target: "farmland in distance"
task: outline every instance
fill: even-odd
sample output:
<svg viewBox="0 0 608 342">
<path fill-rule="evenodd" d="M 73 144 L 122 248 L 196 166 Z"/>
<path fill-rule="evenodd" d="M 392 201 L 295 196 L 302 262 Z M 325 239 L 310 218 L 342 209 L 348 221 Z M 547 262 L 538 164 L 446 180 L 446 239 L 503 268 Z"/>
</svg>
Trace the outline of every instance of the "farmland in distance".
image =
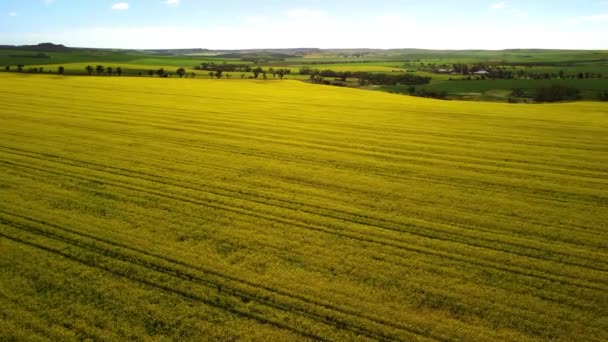
<svg viewBox="0 0 608 342">
<path fill-rule="evenodd" d="M 130 339 L 223 340 L 419 340 L 608 341 L 608 104 L 587 102 L 534 105 L 442 101 L 287 81 L 159 79 L 3 74 L 0 82 L 0 340 L 126 340 Z"/>
</svg>

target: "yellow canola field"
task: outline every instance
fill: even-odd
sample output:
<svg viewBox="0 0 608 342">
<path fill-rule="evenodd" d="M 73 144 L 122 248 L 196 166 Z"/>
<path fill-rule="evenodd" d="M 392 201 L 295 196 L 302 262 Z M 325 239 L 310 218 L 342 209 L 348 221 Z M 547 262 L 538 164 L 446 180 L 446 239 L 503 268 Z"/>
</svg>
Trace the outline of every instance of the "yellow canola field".
<svg viewBox="0 0 608 342">
<path fill-rule="evenodd" d="M 608 104 L 595 103 L 528 105 L 440 101 L 287 81 L 241 81 L 111 77 L 70 77 L 0 74 L 0 340 L 199 340 L 330 341 L 368 340 L 607 341 L 608 333 Z"/>
</svg>

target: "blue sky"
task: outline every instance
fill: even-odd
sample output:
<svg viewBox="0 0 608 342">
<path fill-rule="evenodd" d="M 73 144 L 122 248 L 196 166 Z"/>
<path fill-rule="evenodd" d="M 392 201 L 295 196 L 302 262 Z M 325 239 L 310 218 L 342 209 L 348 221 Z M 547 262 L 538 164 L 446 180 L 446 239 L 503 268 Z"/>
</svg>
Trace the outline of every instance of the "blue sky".
<svg viewBox="0 0 608 342">
<path fill-rule="evenodd" d="M 545 48 L 608 49 L 608 0 L 507 0 L 503 1 L 465 0 L 218 0 L 211 1 L 197 0 L 0 0 L 0 44 L 35 44 L 41 42 L 51 42 L 84 47 L 147 48 L 204 48 L 221 49 L 309 47 L 332 48 L 405 48 L 466 49 Z"/>
</svg>

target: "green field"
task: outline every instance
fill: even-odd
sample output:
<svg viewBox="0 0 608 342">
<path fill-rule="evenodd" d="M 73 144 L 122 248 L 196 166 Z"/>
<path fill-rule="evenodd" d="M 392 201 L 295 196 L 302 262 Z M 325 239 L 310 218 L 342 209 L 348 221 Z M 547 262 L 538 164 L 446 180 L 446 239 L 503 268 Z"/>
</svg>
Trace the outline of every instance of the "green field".
<svg viewBox="0 0 608 342">
<path fill-rule="evenodd" d="M 191 65 L 194 66 L 206 61 L 216 61 L 218 60 L 208 56 L 195 56 L 177 55 L 167 56 L 137 51 L 117 50 L 97 50 L 93 49 L 87 50 L 56 51 L 34 50 L 0 49 L 0 66 L 23 64 L 27 66 L 33 65 L 50 64 L 57 65 L 75 63 L 94 63 L 117 64 L 151 65 L 152 66 L 161 65 L 178 67 Z M 43 58 L 33 57 L 39 53 L 43 53 L 50 58 Z M 222 61 L 232 62 L 238 60 L 223 58 Z"/>
<path fill-rule="evenodd" d="M 80 75 L 88 76 L 86 69 L 87 66 L 92 66 L 94 69 L 97 65 L 101 65 L 106 68 L 111 67 L 115 71 L 119 66 L 122 70 L 123 76 L 138 76 L 149 77 L 148 71 L 155 72 L 162 68 L 174 78 L 178 77 L 176 72 L 179 67 L 169 64 L 142 64 L 124 63 L 102 62 L 84 62 L 82 63 L 72 63 L 62 64 L 65 75 Z M 209 79 L 209 71 L 203 70 L 197 70 L 187 64 L 184 68 L 187 73 L 186 77 L 190 77 L 191 73 L 195 73 L 195 78 Z M 36 68 L 43 68 L 44 72 L 57 74 L 59 65 L 55 64 L 35 64 L 30 66 Z M 232 80 L 240 80 L 242 75 L 246 78 L 253 77 L 253 73 L 249 72 L 226 72 L 222 74 L 224 79 L 228 74 Z M 308 80 L 310 76 L 304 75 L 300 75 L 294 70 L 293 74 L 286 75 L 284 79 L 291 79 Z M 94 70 L 91 76 L 99 76 Z M 266 74 L 268 78 L 272 79 L 274 77 L 270 74 Z M 155 73 L 152 77 L 158 77 Z M 258 77 L 262 80 L 262 75 Z M 100 76 L 106 76 L 106 73 Z M 163 61 L 157 61 L 160 63 Z M 26 71 L 24 74 L 28 74 Z"/>
<path fill-rule="evenodd" d="M 428 85 L 420 86 L 416 89 L 423 89 L 435 91 L 444 91 L 452 96 L 465 98 L 469 97 L 474 99 L 506 101 L 513 89 L 522 89 L 528 93 L 534 93 L 535 89 L 542 87 L 546 87 L 557 84 L 565 86 L 574 87 L 580 90 L 583 99 L 590 100 L 598 100 L 600 92 L 608 90 L 608 78 L 603 79 L 593 79 L 543 80 L 477 80 L 463 81 L 459 80 L 455 81 L 446 80 L 434 82 Z M 385 86 L 381 89 L 391 92 L 407 94 L 409 91 L 409 86 Z"/>
<path fill-rule="evenodd" d="M 513 89 L 518 88 L 528 90 L 530 102 L 538 88 L 556 84 L 579 89 L 582 100 L 598 101 L 604 92 L 608 92 L 608 51 L 544 50 L 508 50 L 498 51 L 464 50 L 460 51 L 407 49 L 381 50 L 356 49 L 352 50 L 305 50 L 300 51 L 278 50 L 284 52 L 236 50 L 231 54 L 224 51 L 187 51 L 177 50 L 157 51 L 78 49 L 63 48 L 59 51 L 39 50 L 32 46 L 28 51 L 16 48 L 0 48 L 0 71 L 4 71 L 7 65 L 15 71 L 17 65 L 22 64 L 25 72 L 33 68 L 44 68 L 44 73 L 56 73 L 61 65 L 69 75 L 84 75 L 86 65 L 122 68 L 123 75 L 146 76 L 150 70 L 164 69 L 172 77 L 176 77 L 176 70 L 183 66 L 189 73 L 194 72 L 197 78 L 209 78 L 209 71 L 193 70 L 202 63 L 248 65 L 252 67 L 273 68 L 287 68 L 291 70 L 288 79 L 310 80 L 308 75 L 299 75 L 299 70 L 304 67 L 321 71 L 378 73 L 396 75 L 405 73 L 432 78 L 430 84 L 416 89 L 434 92 L 445 92 L 448 98 L 453 99 L 507 102 Z M 547 74 L 547 78 L 540 80 L 531 80 L 535 77 L 525 77 L 478 80 L 462 80 L 468 76 L 435 72 L 462 63 L 471 67 L 479 65 L 504 68 L 515 75 L 522 72 L 526 75 Z M 370 88 L 383 91 L 409 94 L 409 84 L 374 87 Z M 232 79 L 250 78 L 253 74 L 244 72 L 229 72 Z M 345 84 L 351 87 L 360 87 L 357 78 L 352 78 Z M 581 73 L 591 73 L 589 78 L 580 79 L 576 76 Z M 327 76 L 323 81 L 330 84 L 336 79 Z M 44 54 L 44 58 L 34 57 L 38 54 Z"/>
<path fill-rule="evenodd" d="M 588 102 L 548 105 L 527 105 L 433 100 L 376 92 L 315 85 L 297 81 L 245 81 L 109 77 L 71 77 L 1 73 L 0 86 L 0 340 L 57 341 L 193 340 L 336 341 L 367 340 L 431 341 L 608 341 L 608 103 Z"/>
</svg>

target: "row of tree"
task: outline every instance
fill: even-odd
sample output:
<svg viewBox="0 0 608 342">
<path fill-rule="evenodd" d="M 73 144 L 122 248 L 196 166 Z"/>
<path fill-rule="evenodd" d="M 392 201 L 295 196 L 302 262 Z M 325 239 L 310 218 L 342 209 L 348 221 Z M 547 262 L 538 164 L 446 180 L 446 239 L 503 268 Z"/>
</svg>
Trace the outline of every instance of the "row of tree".
<svg viewBox="0 0 608 342">
<path fill-rule="evenodd" d="M 530 94 L 523 89 L 519 88 L 513 89 L 508 100 L 513 103 L 517 102 L 516 98 L 532 98 L 536 103 L 568 101 L 578 100 L 582 98 L 580 90 L 576 88 L 557 84 L 555 84 L 548 86 L 538 87 Z"/>
<path fill-rule="evenodd" d="M 520 88 L 512 90 L 508 102 L 513 103 L 519 102 L 518 99 L 525 98 L 531 98 L 537 103 L 555 102 L 580 100 L 582 98 L 580 89 L 555 84 L 554 85 L 541 87 L 534 89 L 530 95 L 524 90 Z M 408 88 L 408 93 L 413 96 L 427 97 L 431 98 L 442 99 L 444 100 L 448 98 L 448 93 L 444 91 L 436 91 L 423 89 L 419 90 L 412 86 Z M 603 91 L 599 93 L 599 101 L 608 101 L 608 91 Z"/>
<path fill-rule="evenodd" d="M 249 65 L 245 64 L 234 64 L 224 63 L 204 62 L 194 68 L 197 70 L 211 71 L 218 72 L 216 71 L 229 72 L 251 72 L 253 68 Z"/>
<path fill-rule="evenodd" d="M 32 73 L 43 73 L 44 71 L 44 67 L 35 67 L 27 69 L 27 72 Z M 24 72 L 25 70 L 25 65 L 21 64 L 20 64 L 16 66 L 16 71 L 19 72 Z M 64 66 L 59 66 L 57 70 L 58 75 L 59 74 L 64 74 L 65 70 Z M 10 70 L 11 72 L 11 66 L 5 66 L 5 71 L 9 72 Z"/>
<path fill-rule="evenodd" d="M 92 75 L 94 71 L 97 75 L 104 75 L 102 74 L 111 75 L 116 75 L 121 76 L 123 71 L 121 67 L 111 68 L 113 67 L 105 67 L 102 65 L 98 65 L 94 68 L 93 66 L 89 65 L 85 67 L 86 72 L 90 75 Z"/>
<path fill-rule="evenodd" d="M 228 72 L 234 72 L 253 73 L 252 79 L 258 79 L 261 75 L 264 80 L 268 78 L 267 74 L 271 74 L 273 78 L 278 78 L 282 79 L 287 75 L 291 74 L 291 69 L 283 68 L 278 68 L 276 69 L 272 67 L 265 69 L 259 67 L 252 67 L 248 65 L 240 64 L 231 64 L 225 63 L 219 64 L 211 62 L 207 63 L 202 63 L 194 69 L 209 71 L 209 77 L 214 78 L 221 79 L 222 77 L 231 78 L 231 74 Z M 240 78 L 246 78 L 243 73 Z"/>
<path fill-rule="evenodd" d="M 156 70 L 148 70 L 147 73 L 148 76 L 157 76 L 163 78 L 167 78 L 171 76 L 172 74 L 166 71 L 165 71 L 164 67 Z M 188 77 L 195 78 L 197 74 L 193 72 L 189 73 L 183 67 L 179 67 L 175 72 L 176 75 L 181 78 Z M 142 74 L 140 71 L 139 73 L 140 77 Z"/>
<path fill-rule="evenodd" d="M 535 102 L 550 102 L 569 101 L 578 100 L 582 98 L 580 90 L 575 88 L 561 85 L 550 85 L 552 86 L 541 87 L 537 88 L 531 95 L 524 90 L 520 88 L 512 90 L 509 100 L 509 102 L 517 102 L 515 98 L 529 97 L 533 98 Z M 598 97 L 599 101 L 608 101 L 608 91 L 600 91 Z"/>
<path fill-rule="evenodd" d="M 258 79 L 261 75 L 263 79 L 267 79 L 269 73 L 275 78 L 283 79 L 285 75 L 291 74 L 291 70 L 282 68 L 278 69 L 270 68 L 266 70 L 260 67 L 247 69 L 254 75 L 249 78 Z M 221 63 L 218 68 L 212 69 L 210 67 L 208 75 L 211 79 L 232 78 L 232 74 L 227 71 L 235 70 L 231 68 L 224 68 Z M 162 68 L 156 71 L 152 70 L 147 71 L 149 76 L 169 77 L 171 75 Z M 185 69 L 182 67 L 177 69 L 176 74 L 181 78 L 186 77 L 189 75 L 193 78 L 197 75 L 193 72 L 188 74 Z M 245 74 L 241 74 L 241 78 L 245 78 Z M 199 68 L 198 70 L 204 70 Z"/>
<path fill-rule="evenodd" d="M 313 69 L 309 67 L 304 67 L 299 70 L 299 75 L 309 75 L 311 81 L 315 83 L 325 83 L 325 78 L 333 78 L 346 83 L 349 78 L 354 78 L 358 80 L 359 85 L 365 86 L 368 85 L 421 85 L 430 83 L 432 78 L 430 77 L 411 74 L 392 74 L 382 73 L 360 72 L 324 70 Z"/>
<path fill-rule="evenodd" d="M 546 87 L 541 87 L 537 89 L 534 99 L 537 102 L 557 102 L 562 101 L 577 100 L 581 99 L 580 90 L 575 88 L 563 86 L 564 85 L 553 85 Z"/>
<path fill-rule="evenodd" d="M 481 64 L 470 65 L 466 64 L 455 64 L 449 65 L 443 64 L 438 66 L 435 64 L 429 64 L 429 68 L 425 70 L 440 73 L 449 73 L 455 75 L 463 75 L 468 76 L 480 71 L 485 71 L 488 73 L 481 78 L 484 79 L 542 79 L 580 79 L 603 78 L 603 74 L 591 72 L 580 72 L 573 74 L 566 74 L 562 69 L 557 72 L 541 72 L 527 71 L 523 69 L 515 70 L 511 67 L 496 66 Z"/>
<path fill-rule="evenodd" d="M 409 95 L 414 96 L 422 97 L 439 99 L 443 100 L 447 100 L 448 98 L 448 93 L 445 91 L 439 91 L 423 89 L 417 90 L 415 86 L 409 86 L 408 91 Z"/>
<path fill-rule="evenodd" d="M 429 84 L 432 79 L 431 77 L 411 74 L 395 74 L 377 73 L 361 72 L 357 72 L 352 74 L 354 78 L 358 79 L 360 85 L 420 85 Z"/>
<path fill-rule="evenodd" d="M 257 79 L 261 77 L 266 80 L 270 74 L 274 78 L 278 78 L 282 79 L 287 75 L 291 74 L 291 69 L 283 68 L 274 68 L 264 69 L 260 67 L 253 68 L 249 67 L 243 70 L 253 73 L 252 79 Z M 88 75 L 106 75 L 110 76 L 114 75 L 121 76 L 124 70 L 120 67 L 113 68 L 100 65 L 93 66 L 88 64 L 84 69 Z M 226 71 L 237 70 L 229 64 L 212 65 L 208 64 L 204 67 L 210 68 L 209 74 L 210 78 L 232 78 L 232 75 Z M 171 77 L 171 73 L 168 72 L 163 68 L 155 70 L 147 70 L 147 76 Z M 188 73 L 184 67 L 180 67 L 174 73 L 181 78 L 186 77 L 196 78 L 195 72 Z M 29 72 L 41 73 L 45 71 L 43 67 L 37 67 L 26 70 Z M 25 66 L 21 64 L 16 66 L 16 71 L 23 73 Z M 58 67 L 58 74 L 62 74 L 66 71 L 63 66 Z M 11 71 L 11 66 L 6 66 L 4 71 Z M 241 74 L 241 78 L 245 78 L 245 74 Z M 142 72 L 138 72 L 138 75 L 143 76 Z M 200 66 L 196 69 L 202 70 Z"/>
</svg>

